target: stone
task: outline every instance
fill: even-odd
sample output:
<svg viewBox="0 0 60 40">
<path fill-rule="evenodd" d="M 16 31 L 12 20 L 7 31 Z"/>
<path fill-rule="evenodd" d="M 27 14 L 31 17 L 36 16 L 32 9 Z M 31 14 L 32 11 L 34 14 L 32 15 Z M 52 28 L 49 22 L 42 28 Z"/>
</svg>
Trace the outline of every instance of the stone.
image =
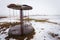
<svg viewBox="0 0 60 40">
<path fill-rule="evenodd" d="M 21 33 L 21 26 L 20 25 L 16 25 L 16 26 L 10 28 L 8 32 L 8 35 L 11 35 L 9 36 L 14 35 L 19 35 L 20 37 Z M 25 35 L 31 33 L 34 29 L 30 23 L 30 25 L 28 24 L 24 24 L 23 27 L 23 34 Z"/>
</svg>

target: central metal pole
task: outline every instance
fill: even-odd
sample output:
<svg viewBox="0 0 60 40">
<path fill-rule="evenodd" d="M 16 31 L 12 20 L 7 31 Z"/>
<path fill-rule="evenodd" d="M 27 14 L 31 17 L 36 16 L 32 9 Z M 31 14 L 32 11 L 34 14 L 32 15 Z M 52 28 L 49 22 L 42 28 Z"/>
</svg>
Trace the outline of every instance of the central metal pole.
<svg viewBox="0 0 60 40">
<path fill-rule="evenodd" d="M 20 16 L 21 26 L 21 35 L 23 35 L 23 10 L 21 8 L 20 12 Z"/>
</svg>

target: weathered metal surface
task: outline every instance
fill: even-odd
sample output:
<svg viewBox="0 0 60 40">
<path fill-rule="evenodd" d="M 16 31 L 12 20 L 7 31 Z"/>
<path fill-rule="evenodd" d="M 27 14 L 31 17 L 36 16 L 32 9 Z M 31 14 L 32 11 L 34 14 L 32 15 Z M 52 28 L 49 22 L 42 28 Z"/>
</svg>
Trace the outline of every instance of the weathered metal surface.
<svg viewBox="0 0 60 40">
<path fill-rule="evenodd" d="M 31 6 L 25 5 L 21 5 L 11 4 L 6 7 L 17 10 L 22 10 L 20 9 L 25 10 L 31 10 L 33 8 Z"/>
</svg>

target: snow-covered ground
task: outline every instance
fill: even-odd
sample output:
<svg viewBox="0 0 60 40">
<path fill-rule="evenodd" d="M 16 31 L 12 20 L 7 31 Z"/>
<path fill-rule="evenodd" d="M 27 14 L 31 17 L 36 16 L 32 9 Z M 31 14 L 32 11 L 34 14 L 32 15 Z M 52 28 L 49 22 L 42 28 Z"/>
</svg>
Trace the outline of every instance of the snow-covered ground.
<svg viewBox="0 0 60 40">
<path fill-rule="evenodd" d="M 52 37 L 50 33 L 58 34 L 60 37 L 60 26 L 55 24 L 47 23 L 35 22 L 33 20 L 32 25 L 34 26 L 36 34 L 35 34 L 33 39 L 31 40 L 59 40 L 57 39 L 59 38 L 55 37 L 56 38 Z"/>
<path fill-rule="evenodd" d="M 33 28 L 34 26 L 35 32 L 35 33 L 32 38 L 25 37 L 24 40 L 28 39 L 33 40 L 60 40 L 60 24 L 59 26 L 60 22 L 60 18 L 59 20 L 60 17 L 42 17 L 44 18 L 40 17 L 29 17 L 31 18 L 40 19 L 38 18 L 43 19 L 48 19 L 48 22 L 49 20 L 52 23 L 47 22 L 36 22 L 33 20 L 31 21 Z M 4 32 L 7 32 L 6 34 L 0 34 L 0 38 L 1 40 L 5 40 L 6 35 L 7 37 L 8 30 L 10 29 L 8 29 Z M 52 33 L 57 34 L 59 35 L 54 37 L 50 34 L 53 34 Z M 58 25 L 53 23 L 52 22 L 55 22 L 59 24 Z M 12 39 L 12 38 L 9 40 L 15 40 L 17 39 Z M 14 20 L 15 20 L 15 19 L 14 18 Z M 31 36 L 32 36 L 32 35 L 31 34 Z"/>
<path fill-rule="evenodd" d="M 7 18 L 0 19 L 0 22 L 19 22 L 17 19 L 19 18 L 9 17 Z"/>
</svg>

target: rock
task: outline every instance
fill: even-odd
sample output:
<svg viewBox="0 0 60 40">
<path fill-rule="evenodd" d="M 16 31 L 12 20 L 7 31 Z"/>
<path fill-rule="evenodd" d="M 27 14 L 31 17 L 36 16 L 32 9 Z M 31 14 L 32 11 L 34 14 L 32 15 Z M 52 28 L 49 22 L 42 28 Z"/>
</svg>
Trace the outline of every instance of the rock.
<svg viewBox="0 0 60 40">
<path fill-rule="evenodd" d="M 51 32 L 49 34 L 53 37 L 55 37 L 59 35 Z"/>
<path fill-rule="evenodd" d="M 20 25 L 16 25 L 16 26 L 10 28 L 8 32 L 8 35 L 11 35 L 9 36 L 14 35 L 21 35 L 21 26 Z M 35 29 L 31 26 L 33 25 L 24 24 L 26 25 L 23 25 L 23 34 L 25 34 L 25 35 L 30 33 Z"/>
<path fill-rule="evenodd" d="M 44 28 L 41 28 L 41 30 L 44 30 Z"/>
<path fill-rule="evenodd" d="M 60 39 L 60 37 L 57 38 Z"/>
</svg>

